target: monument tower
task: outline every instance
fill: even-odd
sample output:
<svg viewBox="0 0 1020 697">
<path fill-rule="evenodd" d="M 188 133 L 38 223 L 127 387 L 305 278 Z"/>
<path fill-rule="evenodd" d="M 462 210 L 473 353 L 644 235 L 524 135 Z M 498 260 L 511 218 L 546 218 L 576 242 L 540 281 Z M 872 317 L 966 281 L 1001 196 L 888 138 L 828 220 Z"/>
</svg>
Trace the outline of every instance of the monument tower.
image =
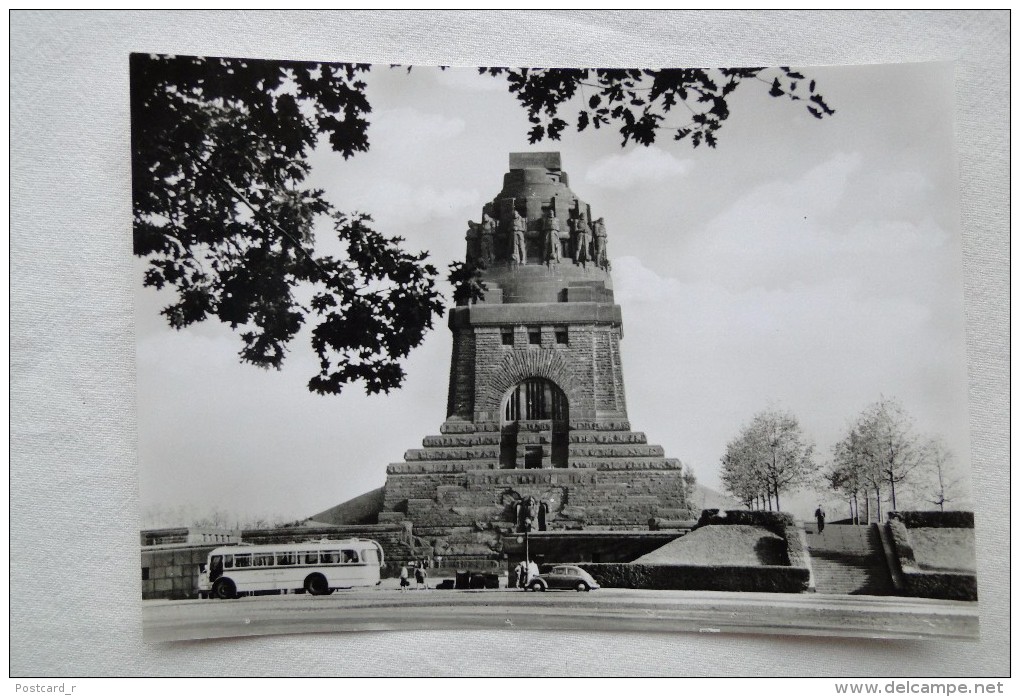
<svg viewBox="0 0 1020 697">
<path fill-rule="evenodd" d="M 406 451 L 405 462 L 388 465 L 381 522 L 411 522 L 414 533 L 448 558 L 500 559 L 506 543 L 520 532 L 648 530 L 650 518 L 682 519 L 690 517 L 688 501 L 691 481 L 678 460 L 666 458 L 660 446 L 648 444 L 645 434 L 630 430 L 619 347 L 623 332 L 621 308 L 614 302 L 605 223 L 571 190 L 558 153 L 512 153 L 501 191 L 483 207 L 480 223 L 470 222 L 466 237 L 466 259 L 480 267 L 485 290 L 482 300 L 453 308 L 448 318 L 453 341 L 446 419 L 437 435 L 425 437 L 422 448 Z"/>
</svg>

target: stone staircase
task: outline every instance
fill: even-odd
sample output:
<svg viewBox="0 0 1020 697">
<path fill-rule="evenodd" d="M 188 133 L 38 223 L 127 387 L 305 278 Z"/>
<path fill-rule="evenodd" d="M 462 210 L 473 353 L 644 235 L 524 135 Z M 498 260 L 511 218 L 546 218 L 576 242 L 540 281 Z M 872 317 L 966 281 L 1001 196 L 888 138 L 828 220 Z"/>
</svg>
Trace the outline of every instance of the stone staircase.
<svg viewBox="0 0 1020 697">
<path fill-rule="evenodd" d="M 814 572 L 816 592 L 830 594 L 857 595 L 893 595 L 894 591 L 878 531 L 876 525 L 827 525 L 821 535 L 814 524 L 805 524 L 806 538 Z"/>
</svg>

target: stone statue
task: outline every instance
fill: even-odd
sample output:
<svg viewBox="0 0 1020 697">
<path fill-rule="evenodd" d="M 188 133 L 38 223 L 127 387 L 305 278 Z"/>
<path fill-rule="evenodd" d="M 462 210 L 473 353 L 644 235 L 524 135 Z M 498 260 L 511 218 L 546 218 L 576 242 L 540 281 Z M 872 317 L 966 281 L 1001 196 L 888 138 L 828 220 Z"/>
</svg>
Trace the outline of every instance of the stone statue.
<svg viewBox="0 0 1020 697">
<path fill-rule="evenodd" d="M 606 246 L 607 242 L 607 234 L 604 221 L 604 218 L 598 218 L 594 224 L 594 261 L 600 268 L 608 270 L 609 265 Z"/>
<path fill-rule="evenodd" d="M 465 236 L 467 243 L 467 248 L 466 259 L 468 263 L 475 263 L 479 260 L 480 252 L 479 246 L 480 244 L 480 224 L 469 220 L 468 223 L 468 229 Z"/>
<path fill-rule="evenodd" d="M 586 265 L 587 262 L 591 260 L 590 248 L 591 244 L 591 230 L 583 215 L 573 220 L 574 242 L 574 261 L 579 264 Z"/>
<path fill-rule="evenodd" d="M 546 216 L 543 220 L 544 244 L 544 258 L 547 264 L 560 263 L 561 259 L 560 227 L 559 222 L 552 210 L 547 210 Z"/>
<path fill-rule="evenodd" d="M 538 529 L 538 518 L 540 510 L 539 501 L 533 496 L 527 496 L 529 497 L 520 499 L 516 505 L 517 532 L 530 532 Z"/>
<path fill-rule="evenodd" d="M 493 238 L 495 230 L 495 225 L 493 219 L 485 212 L 480 227 L 480 251 L 479 258 L 480 262 L 487 266 L 491 265 L 494 260 L 494 242 Z"/>
<path fill-rule="evenodd" d="M 525 235 L 527 223 L 525 218 L 515 209 L 513 213 L 512 231 L 513 233 L 511 255 L 512 261 L 516 264 L 526 264 L 526 244 Z"/>
</svg>

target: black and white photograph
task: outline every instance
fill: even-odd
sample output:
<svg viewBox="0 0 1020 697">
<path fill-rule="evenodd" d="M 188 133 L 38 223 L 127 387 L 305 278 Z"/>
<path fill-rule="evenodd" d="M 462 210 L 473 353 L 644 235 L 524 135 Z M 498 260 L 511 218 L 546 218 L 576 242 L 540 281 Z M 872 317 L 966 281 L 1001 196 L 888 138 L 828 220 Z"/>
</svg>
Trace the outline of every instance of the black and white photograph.
<svg viewBox="0 0 1020 697">
<path fill-rule="evenodd" d="M 481 689 L 529 690 L 516 678 L 576 677 L 769 678 L 792 694 L 938 692 L 1000 693 L 1010 665 L 1009 276 L 1009 13 L 996 11 L 345 10 L 12 11 L 10 19 L 10 673 L 16 691 L 92 692 L 102 678 L 513 678 Z"/>
<path fill-rule="evenodd" d="M 131 57 L 132 163 L 137 295 L 142 595 L 146 639 L 165 640 L 387 626 L 487 626 L 495 618 L 544 627 L 895 637 L 977 637 L 974 502 L 970 484 L 958 199 L 951 117 L 952 68 L 946 64 L 702 69 L 447 68 L 136 54 Z"/>
</svg>

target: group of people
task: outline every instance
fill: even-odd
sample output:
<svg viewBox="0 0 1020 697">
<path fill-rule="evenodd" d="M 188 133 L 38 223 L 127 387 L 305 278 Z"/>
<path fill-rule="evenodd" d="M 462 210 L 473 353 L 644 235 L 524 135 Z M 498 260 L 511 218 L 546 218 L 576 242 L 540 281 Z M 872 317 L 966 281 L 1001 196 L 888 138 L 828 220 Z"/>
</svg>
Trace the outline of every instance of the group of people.
<svg viewBox="0 0 1020 697">
<path fill-rule="evenodd" d="M 414 563 L 413 572 L 416 588 L 428 590 L 429 588 L 427 581 L 428 574 L 425 561 L 421 560 Z M 409 565 L 402 565 L 399 580 L 399 587 L 401 591 L 406 591 L 410 589 L 410 573 L 408 569 Z"/>
</svg>

